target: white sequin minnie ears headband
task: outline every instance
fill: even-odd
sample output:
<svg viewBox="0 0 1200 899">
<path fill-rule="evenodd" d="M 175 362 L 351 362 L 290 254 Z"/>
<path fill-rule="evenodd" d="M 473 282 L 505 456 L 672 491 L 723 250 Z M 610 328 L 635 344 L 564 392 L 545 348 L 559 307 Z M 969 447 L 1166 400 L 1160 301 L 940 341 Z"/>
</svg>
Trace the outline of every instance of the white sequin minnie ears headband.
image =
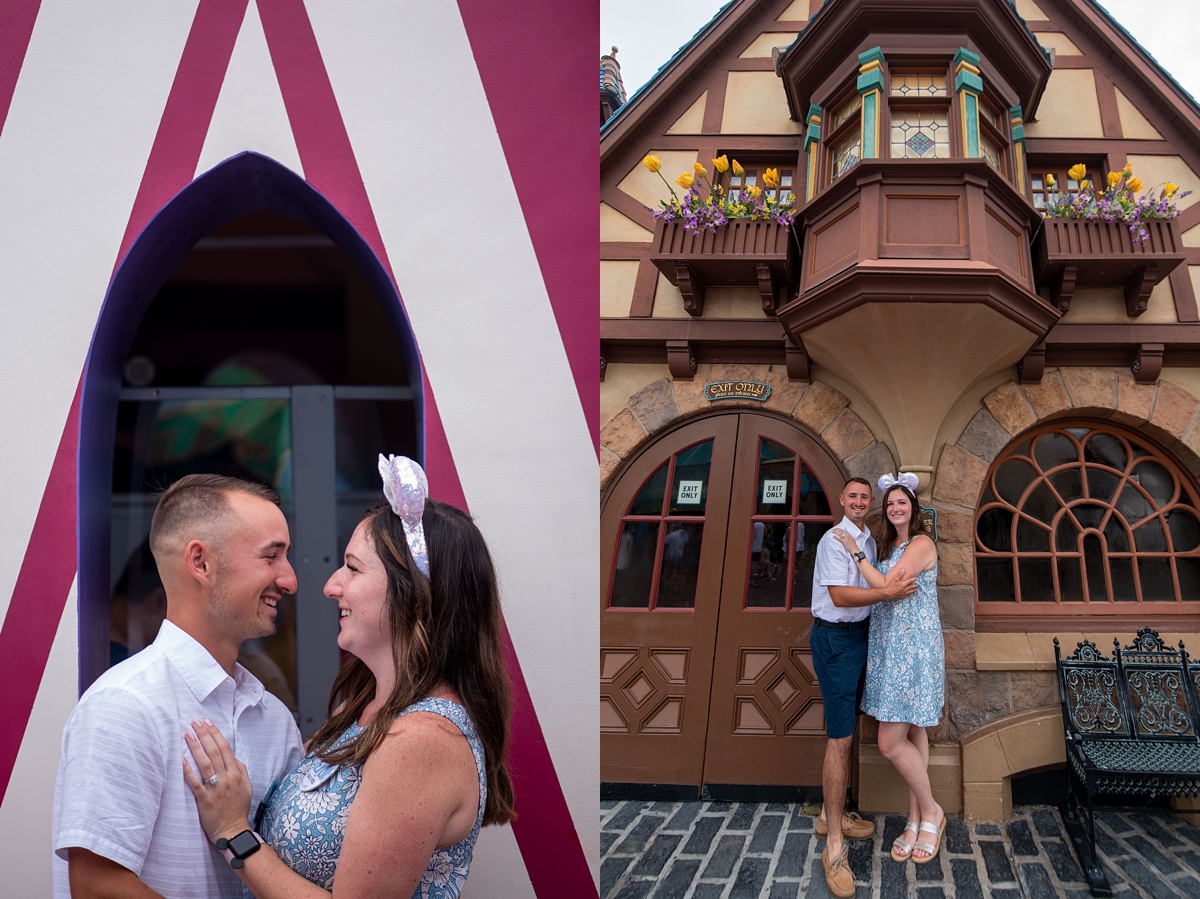
<svg viewBox="0 0 1200 899">
<path fill-rule="evenodd" d="M 428 496 L 428 486 L 425 473 L 417 463 L 408 457 L 379 454 L 378 467 L 383 483 L 383 491 L 393 512 L 401 519 L 407 543 L 414 561 L 424 575 L 429 578 L 428 552 L 422 521 L 423 510 Z"/>
<path fill-rule="evenodd" d="M 885 492 L 894 486 L 899 485 L 908 489 L 910 493 L 914 494 L 918 485 L 918 476 L 910 472 L 903 472 L 894 478 L 890 474 L 884 474 L 878 481 L 878 487 L 881 491 Z"/>
</svg>

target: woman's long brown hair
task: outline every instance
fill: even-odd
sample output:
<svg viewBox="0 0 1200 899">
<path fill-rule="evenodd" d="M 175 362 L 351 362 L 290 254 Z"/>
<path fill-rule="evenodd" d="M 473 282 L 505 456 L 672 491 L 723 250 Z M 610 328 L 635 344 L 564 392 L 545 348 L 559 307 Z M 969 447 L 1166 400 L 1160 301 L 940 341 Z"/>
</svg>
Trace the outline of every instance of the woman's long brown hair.
<svg viewBox="0 0 1200 899">
<path fill-rule="evenodd" d="M 332 745 L 359 717 L 376 692 L 375 677 L 363 662 L 352 655 L 340 670 L 331 691 L 328 720 L 313 737 L 312 748 L 327 763 L 361 763 L 381 744 L 396 716 L 406 707 L 428 696 L 440 683 L 448 684 L 461 699 L 483 743 L 487 776 L 487 796 L 483 824 L 502 824 L 515 818 L 512 783 L 506 765 L 511 699 L 502 648 L 499 593 L 494 566 L 485 541 L 470 517 L 455 507 L 428 500 L 422 518 L 429 554 L 430 578 L 416 571 L 399 518 L 385 504 L 370 508 L 363 516 L 372 545 L 387 571 L 387 609 L 396 673 L 395 686 L 369 725 L 354 741 L 335 750 Z"/>
</svg>

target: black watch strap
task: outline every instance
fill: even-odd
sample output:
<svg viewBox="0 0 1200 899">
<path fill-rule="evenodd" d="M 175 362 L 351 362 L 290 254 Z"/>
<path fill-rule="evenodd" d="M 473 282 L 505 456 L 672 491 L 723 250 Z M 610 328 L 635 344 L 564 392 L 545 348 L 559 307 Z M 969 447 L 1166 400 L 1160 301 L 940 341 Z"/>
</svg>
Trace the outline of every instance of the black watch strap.
<svg viewBox="0 0 1200 899">
<path fill-rule="evenodd" d="M 862 551 L 859 551 L 852 554 L 856 564 L 866 559 L 866 553 Z"/>
<path fill-rule="evenodd" d="M 230 860 L 230 868 L 237 869 L 243 866 L 244 859 L 256 852 L 261 847 L 261 840 L 254 831 L 247 829 L 229 839 L 219 838 L 215 843 L 216 848 L 221 851 L 229 851 L 234 856 Z"/>
</svg>

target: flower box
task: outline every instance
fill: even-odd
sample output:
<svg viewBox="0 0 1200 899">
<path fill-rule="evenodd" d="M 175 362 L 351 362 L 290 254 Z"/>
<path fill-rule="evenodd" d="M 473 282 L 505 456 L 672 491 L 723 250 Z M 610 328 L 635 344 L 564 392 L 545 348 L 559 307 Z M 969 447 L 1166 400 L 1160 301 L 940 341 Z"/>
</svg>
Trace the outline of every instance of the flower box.
<svg viewBox="0 0 1200 899">
<path fill-rule="evenodd" d="M 1064 312 L 1068 311 L 1074 290 L 1078 287 L 1119 287 L 1124 290 L 1127 313 L 1131 317 L 1140 315 L 1146 310 L 1150 294 L 1154 287 L 1185 259 L 1175 219 L 1146 220 L 1147 237 L 1135 243 L 1125 223 L 1066 218 L 1051 218 L 1043 221 L 1036 245 L 1039 286 L 1049 287 L 1055 304 Z"/>
<path fill-rule="evenodd" d="M 766 220 L 734 219 L 712 231 L 689 233 L 681 221 L 657 222 L 649 258 L 671 282 L 681 288 L 687 313 L 696 316 L 702 315 L 705 287 L 710 286 L 733 285 L 759 286 L 765 314 L 773 315 L 780 289 L 791 285 L 796 269 L 796 243 L 791 234 L 791 227 Z"/>
</svg>

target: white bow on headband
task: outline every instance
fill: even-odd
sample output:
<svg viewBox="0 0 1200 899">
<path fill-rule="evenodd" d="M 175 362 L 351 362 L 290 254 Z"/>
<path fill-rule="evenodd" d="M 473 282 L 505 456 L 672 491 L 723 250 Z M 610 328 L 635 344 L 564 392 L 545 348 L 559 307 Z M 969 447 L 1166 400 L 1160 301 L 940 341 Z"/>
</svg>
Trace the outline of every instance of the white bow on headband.
<svg viewBox="0 0 1200 899">
<path fill-rule="evenodd" d="M 383 491 L 393 511 L 401 520 L 410 552 L 417 566 L 425 576 L 429 576 L 428 552 L 422 521 L 423 510 L 428 496 L 428 486 L 425 473 L 417 463 L 408 457 L 379 454 L 378 467 L 383 483 Z"/>
<path fill-rule="evenodd" d="M 916 489 L 918 485 L 918 476 L 910 472 L 902 472 L 897 477 L 893 478 L 890 473 L 882 475 L 878 481 L 878 486 L 880 490 L 885 492 L 894 486 L 899 485 L 906 488 L 915 495 Z"/>
</svg>

